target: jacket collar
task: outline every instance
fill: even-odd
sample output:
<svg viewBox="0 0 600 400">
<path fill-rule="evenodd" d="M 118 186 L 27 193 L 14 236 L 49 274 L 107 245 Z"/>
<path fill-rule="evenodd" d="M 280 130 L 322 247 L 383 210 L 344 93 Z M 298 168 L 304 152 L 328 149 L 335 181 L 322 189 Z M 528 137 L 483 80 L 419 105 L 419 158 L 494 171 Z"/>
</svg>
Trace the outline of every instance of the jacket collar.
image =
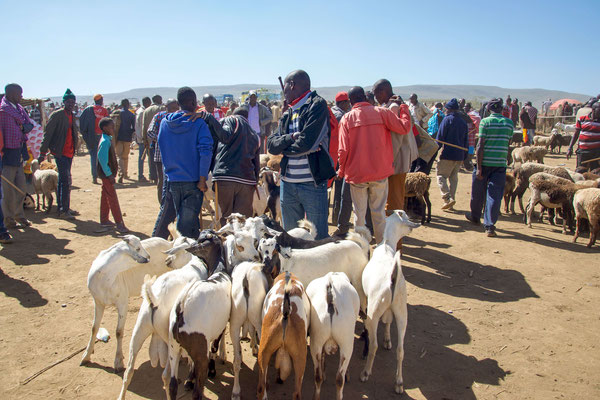
<svg viewBox="0 0 600 400">
<path fill-rule="evenodd" d="M 374 107 L 369 102 L 365 101 L 364 102 L 360 102 L 356 103 L 352 106 L 352 109 L 366 107 Z"/>
</svg>

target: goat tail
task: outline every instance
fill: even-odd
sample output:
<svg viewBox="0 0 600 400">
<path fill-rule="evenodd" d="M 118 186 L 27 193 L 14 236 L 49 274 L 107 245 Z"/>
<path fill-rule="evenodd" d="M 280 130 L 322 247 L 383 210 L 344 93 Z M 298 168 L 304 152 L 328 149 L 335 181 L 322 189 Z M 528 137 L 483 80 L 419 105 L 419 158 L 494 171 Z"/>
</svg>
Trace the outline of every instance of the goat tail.
<svg viewBox="0 0 600 400">
<path fill-rule="evenodd" d="M 174 240 L 182 236 L 182 234 L 177 230 L 175 222 L 173 222 L 168 225 L 168 230 L 172 238 L 172 240 Z"/>
<path fill-rule="evenodd" d="M 335 312 L 334 294 L 333 287 L 330 275 L 328 281 L 326 288 L 326 295 L 327 307 L 328 313 L 330 317 L 330 323 L 332 323 L 333 316 Z"/>
<path fill-rule="evenodd" d="M 293 287 L 292 288 L 291 276 L 290 272 L 285 272 L 285 278 L 284 293 L 282 305 L 282 321 L 283 341 L 285 341 L 286 329 L 289 321 L 289 317 L 291 308 L 290 293 Z"/>
<path fill-rule="evenodd" d="M 248 278 L 248 272 L 244 275 L 242 284 L 243 288 L 243 294 L 246 301 L 246 310 L 248 310 L 249 304 L 249 298 L 250 294 Z"/>
<path fill-rule="evenodd" d="M 306 219 L 301 219 L 303 220 L 298 221 L 298 227 L 302 228 L 308 231 L 313 238 L 314 239 L 315 238 L 317 233 L 315 225 L 310 221 Z"/>
<path fill-rule="evenodd" d="M 152 292 L 151 287 L 158 277 L 155 275 L 151 277 L 150 275 L 146 274 L 144 278 L 144 282 L 142 286 L 141 293 L 142 298 L 149 303 L 151 307 L 154 307 L 158 302 L 153 293 Z"/>
<path fill-rule="evenodd" d="M 367 257 L 369 253 L 370 249 L 369 243 L 371 235 L 369 230 L 365 227 L 359 227 L 355 228 L 355 232 L 349 232 L 346 237 L 346 239 L 354 242 L 359 245 Z"/>
<path fill-rule="evenodd" d="M 393 267 L 390 284 L 391 295 L 391 299 L 392 303 L 394 299 L 394 294 L 397 284 L 398 281 L 402 274 L 401 267 L 401 258 L 400 251 L 397 251 L 394 257 L 394 262 Z"/>
</svg>

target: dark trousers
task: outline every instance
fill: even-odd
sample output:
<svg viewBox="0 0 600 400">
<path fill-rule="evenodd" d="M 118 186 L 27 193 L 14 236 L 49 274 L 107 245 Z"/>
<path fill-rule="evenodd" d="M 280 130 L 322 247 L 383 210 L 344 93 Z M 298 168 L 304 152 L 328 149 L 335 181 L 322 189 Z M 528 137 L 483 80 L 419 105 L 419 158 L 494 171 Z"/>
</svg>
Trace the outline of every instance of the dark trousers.
<svg viewBox="0 0 600 400">
<path fill-rule="evenodd" d="M 577 167 L 581 167 L 588 168 L 591 170 L 598 168 L 600 168 L 600 160 L 598 160 L 582 164 L 584 161 L 600 157 L 600 149 L 593 149 L 595 150 L 586 151 L 585 153 L 581 153 L 578 149 L 576 153 L 577 157 Z"/>
<path fill-rule="evenodd" d="M 479 180 L 476 176 L 478 168 L 474 168 L 472 179 L 472 189 L 470 205 L 472 218 L 476 220 L 480 220 L 483 208 L 485 204 L 485 210 L 483 217 L 486 230 L 493 230 L 498 219 L 500 212 L 501 203 L 503 196 L 506 177 L 506 167 L 490 167 L 482 166 L 483 179 Z"/>
<path fill-rule="evenodd" d="M 100 222 L 105 223 L 109 222 L 109 212 L 112 212 L 113 218 L 116 224 L 121 224 L 123 220 L 121 211 L 116 191 L 112 182 L 107 178 L 101 178 L 102 186 L 100 208 Z"/>
<path fill-rule="evenodd" d="M 60 212 L 67 212 L 70 208 L 70 196 L 71 174 L 72 158 L 61 156 L 55 158 L 58 171 L 57 205 Z"/>
<path fill-rule="evenodd" d="M 169 237 L 168 225 L 174 221 L 176 217 L 176 210 L 173 201 L 173 197 L 170 191 L 170 185 L 166 175 L 163 181 L 162 194 L 159 213 L 152 233 L 152 237 L 160 237 L 166 239 Z"/>
<path fill-rule="evenodd" d="M 170 191 L 172 195 L 177 217 L 177 229 L 183 236 L 194 239 L 199 238 L 199 216 L 201 211 L 201 207 L 203 199 L 203 192 L 198 189 L 197 182 L 170 182 Z"/>
<path fill-rule="evenodd" d="M 157 190 L 158 200 L 160 204 L 162 200 L 162 198 L 164 175 L 163 166 L 162 162 L 155 162 L 155 165 L 157 177 Z"/>
<path fill-rule="evenodd" d="M 144 149 L 145 149 L 143 145 L 138 145 L 138 179 L 140 179 L 143 177 L 144 167 L 144 161 L 143 157 L 144 153 Z"/>
<path fill-rule="evenodd" d="M 157 181 L 157 173 L 155 164 L 154 159 L 155 148 L 152 144 L 149 148 L 148 155 L 147 153 L 148 158 L 149 172 L 149 179 L 152 181 Z"/>
<path fill-rule="evenodd" d="M 340 187 L 339 192 L 340 194 L 338 210 L 336 215 L 335 200 L 334 198 L 334 214 L 337 220 L 333 223 L 343 232 L 347 232 L 351 227 L 350 219 L 352 211 L 352 199 L 350 189 L 350 185 L 345 180 L 335 181 L 336 186 L 334 190 L 338 191 L 338 182 Z M 366 219 L 366 226 L 372 227 L 370 215 L 370 211 L 368 208 Z"/>
<path fill-rule="evenodd" d="M 233 213 L 238 213 L 250 218 L 253 214 L 253 204 L 254 186 L 235 182 L 225 181 L 219 181 L 214 183 L 218 185 L 219 199 L 219 206 L 221 213 L 220 223 L 223 227 L 226 223 L 226 218 Z"/>
</svg>

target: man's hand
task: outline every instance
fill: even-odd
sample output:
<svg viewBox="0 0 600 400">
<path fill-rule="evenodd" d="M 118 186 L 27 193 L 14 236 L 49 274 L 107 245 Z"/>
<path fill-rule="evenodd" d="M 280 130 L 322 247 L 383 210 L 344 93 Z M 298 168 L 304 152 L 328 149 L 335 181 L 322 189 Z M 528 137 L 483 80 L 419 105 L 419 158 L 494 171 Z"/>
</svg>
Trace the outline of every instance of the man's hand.
<svg viewBox="0 0 600 400">
<path fill-rule="evenodd" d="M 566 155 L 566 159 L 569 160 L 573 153 L 573 148 L 570 146 L 569 145 Z"/>
<path fill-rule="evenodd" d="M 45 155 L 41 155 L 40 153 L 40 156 L 38 158 L 38 163 L 41 164 L 45 159 Z"/>
<path fill-rule="evenodd" d="M 198 189 L 203 192 L 206 192 L 208 189 L 208 187 L 206 183 L 206 178 L 204 177 L 200 177 L 200 179 L 197 185 Z"/>
<path fill-rule="evenodd" d="M 394 103 L 400 106 L 400 105 L 405 104 L 401 96 L 397 95 L 393 95 L 388 101 L 388 103 Z"/>
<path fill-rule="evenodd" d="M 292 138 L 295 140 L 297 140 L 300 135 L 300 134 L 301 133 L 297 132 L 292 134 Z"/>
<path fill-rule="evenodd" d="M 482 172 L 480 168 L 477 169 L 476 178 L 479 180 L 483 180 L 484 178 L 482 174 Z"/>
<path fill-rule="evenodd" d="M 108 177 L 108 178 L 111 183 L 112 184 L 114 185 L 116 181 L 115 178 L 114 174 L 112 174 L 112 175 Z"/>
<path fill-rule="evenodd" d="M 183 115 L 185 116 L 189 116 L 189 120 L 192 122 L 193 122 L 200 118 L 206 121 L 206 120 L 211 114 L 205 111 L 205 110 L 201 110 L 195 113 L 187 113 Z"/>
</svg>

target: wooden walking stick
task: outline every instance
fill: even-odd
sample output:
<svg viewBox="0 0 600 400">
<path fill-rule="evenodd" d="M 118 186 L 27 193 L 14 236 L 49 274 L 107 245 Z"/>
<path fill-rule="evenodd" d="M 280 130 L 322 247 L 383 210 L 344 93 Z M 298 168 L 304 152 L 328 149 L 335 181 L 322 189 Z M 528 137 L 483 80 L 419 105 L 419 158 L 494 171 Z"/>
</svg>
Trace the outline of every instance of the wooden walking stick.
<svg viewBox="0 0 600 400">
<path fill-rule="evenodd" d="M 589 159 L 591 160 L 582 161 L 581 164 L 584 164 L 596 161 L 599 161 L 600 159 L 600 157 L 596 157 L 598 158 Z"/>
<path fill-rule="evenodd" d="M 1 176 L 2 180 L 14 189 L 21 194 L 21 195 L 26 196 L 26 193 L 24 192 L 14 184 L 6 178 L 3 176 Z"/>
<path fill-rule="evenodd" d="M 468 151 L 470 149 L 449 143 L 437 139 L 433 139 L 437 142 L 441 144 L 460 149 L 464 151 Z"/>
</svg>

